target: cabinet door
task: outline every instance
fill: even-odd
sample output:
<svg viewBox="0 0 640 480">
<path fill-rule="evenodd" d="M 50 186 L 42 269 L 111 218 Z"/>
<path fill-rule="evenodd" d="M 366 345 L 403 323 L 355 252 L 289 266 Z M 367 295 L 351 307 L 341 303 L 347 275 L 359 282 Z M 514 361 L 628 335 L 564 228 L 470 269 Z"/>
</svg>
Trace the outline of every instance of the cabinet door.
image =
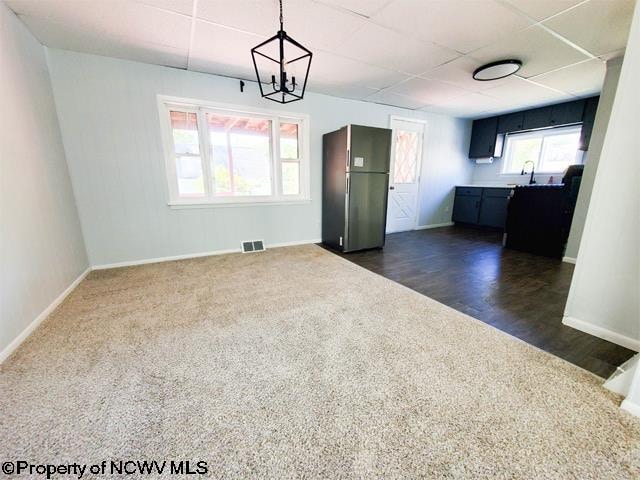
<svg viewBox="0 0 640 480">
<path fill-rule="evenodd" d="M 508 196 L 483 196 L 480 209 L 479 218 L 479 225 L 500 228 L 504 228 L 506 223 L 508 199 Z"/>
<path fill-rule="evenodd" d="M 472 130 L 469 152 L 469 158 L 479 158 L 494 157 L 496 142 L 498 117 L 491 117 L 486 119 L 474 120 Z"/>
<path fill-rule="evenodd" d="M 551 125 L 552 107 L 543 107 L 530 110 L 524 111 L 524 128 L 525 130 L 541 128 L 547 127 Z"/>
<path fill-rule="evenodd" d="M 524 112 L 515 112 L 510 114 L 505 115 L 501 115 L 498 120 L 498 128 L 497 133 L 500 134 L 515 132 L 523 130 L 524 120 Z"/>
<path fill-rule="evenodd" d="M 587 99 L 585 104 L 579 150 L 588 150 L 591 136 L 593 130 L 598 104 L 600 98 L 596 96 Z"/>
<path fill-rule="evenodd" d="M 452 221 L 473 224 L 477 224 L 481 198 L 480 196 L 456 195 L 454 202 Z"/>
<path fill-rule="evenodd" d="M 551 124 L 554 126 L 578 123 L 582 122 L 585 104 L 585 100 L 577 100 L 579 101 L 568 102 L 552 106 Z"/>
</svg>

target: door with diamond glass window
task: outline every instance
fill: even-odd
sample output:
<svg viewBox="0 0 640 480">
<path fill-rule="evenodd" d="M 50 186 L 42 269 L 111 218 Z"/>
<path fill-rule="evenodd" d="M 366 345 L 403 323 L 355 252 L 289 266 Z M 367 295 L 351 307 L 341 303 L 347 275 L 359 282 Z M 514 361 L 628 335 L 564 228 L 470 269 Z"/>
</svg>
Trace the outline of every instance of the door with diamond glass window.
<svg viewBox="0 0 640 480">
<path fill-rule="evenodd" d="M 417 227 L 418 207 L 418 197 L 425 125 L 423 122 L 391 118 L 392 138 L 392 150 L 390 172 L 390 181 L 387 214 L 387 233 L 411 230 Z"/>
</svg>

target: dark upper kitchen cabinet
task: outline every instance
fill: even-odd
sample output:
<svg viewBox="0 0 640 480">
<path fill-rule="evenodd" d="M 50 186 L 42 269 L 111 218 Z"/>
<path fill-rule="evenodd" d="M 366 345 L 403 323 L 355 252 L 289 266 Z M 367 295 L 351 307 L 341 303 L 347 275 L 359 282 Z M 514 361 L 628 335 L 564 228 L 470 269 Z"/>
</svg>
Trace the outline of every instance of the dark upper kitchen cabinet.
<svg viewBox="0 0 640 480">
<path fill-rule="evenodd" d="M 473 125 L 469 153 L 469 158 L 501 157 L 502 153 L 503 142 L 506 134 L 530 130 L 583 123 L 580 144 L 580 149 L 587 151 L 591 135 L 599 98 L 594 97 L 511 113 L 495 117 L 474 120 Z"/>
<path fill-rule="evenodd" d="M 552 115 L 552 106 L 547 106 L 549 107 L 544 107 L 528 110 L 524 112 L 524 116 L 523 129 L 528 130 L 547 127 L 551 125 Z"/>
<path fill-rule="evenodd" d="M 472 132 L 469 150 L 469 158 L 478 158 L 493 157 L 495 153 L 497 138 L 498 117 L 491 117 L 486 119 L 474 120 L 473 123 Z"/>
<path fill-rule="evenodd" d="M 524 120 L 524 112 L 515 112 L 510 114 L 502 115 L 498 118 L 498 126 L 497 133 L 502 134 L 519 131 L 523 130 Z"/>
<path fill-rule="evenodd" d="M 592 97 L 587 99 L 586 99 L 584 108 L 583 121 L 581 133 L 579 150 L 588 150 L 591 137 L 595 121 L 596 114 L 599 101 L 599 97 Z"/>
<path fill-rule="evenodd" d="M 567 102 L 551 106 L 551 123 L 553 126 L 560 125 L 565 125 L 579 123 L 583 121 L 583 116 L 585 105 L 585 100 L 579 100 L 577 101 Z"/>
</svg>

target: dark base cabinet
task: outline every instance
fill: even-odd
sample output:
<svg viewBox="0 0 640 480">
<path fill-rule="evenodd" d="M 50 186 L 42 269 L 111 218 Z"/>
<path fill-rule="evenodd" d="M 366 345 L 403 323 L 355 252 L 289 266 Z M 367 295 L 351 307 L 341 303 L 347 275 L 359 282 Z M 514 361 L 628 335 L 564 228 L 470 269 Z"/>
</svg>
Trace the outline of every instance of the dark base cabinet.
<svg viewBox="0 0 640 480">
<path fill-rule="evenodd" d="M 510 194 L 512 190 L 510 188 L 476 187 L 456 187 L 456 191 L 452 218 L 452 222 L 504 229 L 507 215 L 507 208 Z"/>
</svg>

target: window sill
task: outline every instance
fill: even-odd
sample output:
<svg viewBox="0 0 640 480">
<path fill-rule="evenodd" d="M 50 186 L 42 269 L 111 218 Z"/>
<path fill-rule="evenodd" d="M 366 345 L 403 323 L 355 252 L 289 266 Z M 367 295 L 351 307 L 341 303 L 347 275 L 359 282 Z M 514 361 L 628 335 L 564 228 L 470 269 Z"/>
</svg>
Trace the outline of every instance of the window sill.
<svg viewBox="0 0 640 480">
<path fill-rule="evenodd" d="M 218 208 L 253 207 L 281 206 L 288 205 L 303 205 L 312 203 L 310 199 L 297 199 L 295 200 L 262 201 L 244 202 L 219 202 L 215 203 L 207 202 L 169 202 L 167 206 L 171 209 L 185 209 Z"/>
</svg>

